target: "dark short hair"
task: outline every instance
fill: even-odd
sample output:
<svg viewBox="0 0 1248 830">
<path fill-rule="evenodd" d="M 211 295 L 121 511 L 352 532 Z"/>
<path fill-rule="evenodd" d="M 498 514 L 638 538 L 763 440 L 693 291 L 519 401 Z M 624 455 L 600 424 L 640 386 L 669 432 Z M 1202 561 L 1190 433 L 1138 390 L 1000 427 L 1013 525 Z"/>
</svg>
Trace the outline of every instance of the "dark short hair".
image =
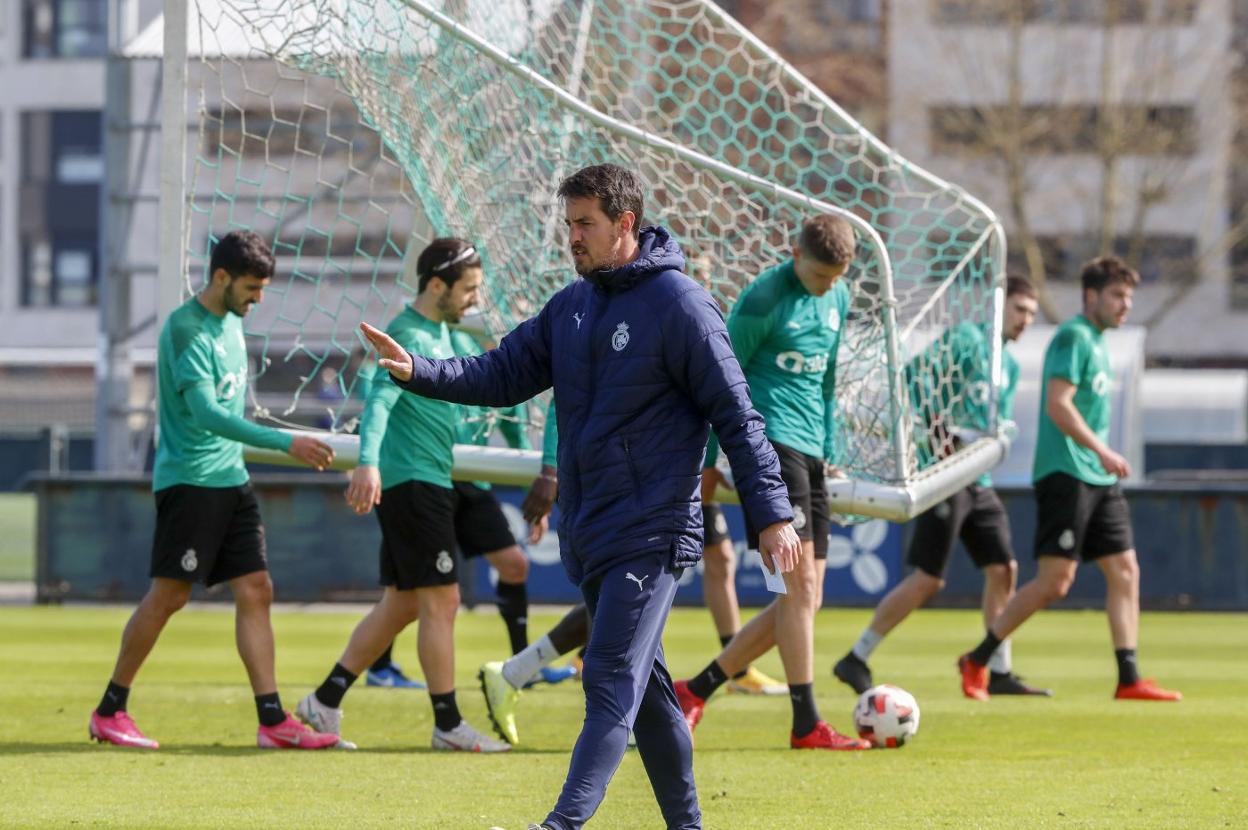
<svg viewBox="0 0 1248 830">
<path fill-rule="evenodd" d="M 799 246 L 802 252 L 825 264 L 832 265 L 840 265 L 848 263 L 854 258 L 856 246 L 856 236 L 853 228 L 848 221 L 839 216 L 828 214 L 821 214 L 808 219 L 803 223 L 799 237 Z"/>
<path fill-rule="evenodd" d="M 248 275 L 265 280 L 272 279 L 275 272 L 275 257 L 267 244 L 256 232 L 241 230 L 228 233 L 215 243 L 212 250 L 209 265 L 209 277 L 219 269 L 225 271 L 232 280 Z"/>
<path fill-rule="evenodd" d="M 1038 298 L 1038 293 L 1035 287 L 1028 278 L 1016 273 L 1007 274 L 1006 283 L 1006 296 L 1009 297 L 1018 294 L 1035 299 Z"/>
<path fill-rule="evenodd" d="M 1138 273 L 1118 257 L 1108 256 L 1095 258 L 1084 263 L 1081 269 L 1080 279 L 1083 290 L 1093 290 L 1099 292 L 1112 285 L 1122 283 L 1134 288 L 1140 281 Z"/>
<path fill-rule="evenodd" d="M 435 239 L 423 249 L 417 260 L 418 288 L 423 293 L 432 277 L 437 277 L 450 288 L 469 268 L 481 268 L 481 256 L 470 243 L 462 239 L 451 237 L 442 237 Z"/>
<path fill-rule="evenodd" d="M 602 210 L 612 221 L 616 221 L 625 212 L 632 212 L 636 219 L 632 231 L 634 238 L 638 237 L 642 225 L 644 205 L 644 193 L 640 180 L 633 172 L 615 164 L 602 164 L 583 168 L 565 178 L 558 187 L 557 196 L 564 201 L 580 198 L 597 198 Z"/>
</svg>

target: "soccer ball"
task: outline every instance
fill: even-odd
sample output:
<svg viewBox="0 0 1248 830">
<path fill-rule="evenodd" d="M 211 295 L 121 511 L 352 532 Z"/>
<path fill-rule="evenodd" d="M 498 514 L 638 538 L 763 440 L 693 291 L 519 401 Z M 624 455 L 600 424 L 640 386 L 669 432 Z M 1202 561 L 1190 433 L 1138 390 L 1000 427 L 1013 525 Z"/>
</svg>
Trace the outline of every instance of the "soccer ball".
<svg viewBox="0 0 1248 830">
<path fill-rule="evenodd" d="M 920 711 L 917 703 L 911 694 L 896 686 L 881 684 L 865 691 L 858 700 L 854 710 L 853 719 L 859 735 L 877 747 L 895 748 L 903 745 L 916 734 L 919 725 Z"/>
</svg>

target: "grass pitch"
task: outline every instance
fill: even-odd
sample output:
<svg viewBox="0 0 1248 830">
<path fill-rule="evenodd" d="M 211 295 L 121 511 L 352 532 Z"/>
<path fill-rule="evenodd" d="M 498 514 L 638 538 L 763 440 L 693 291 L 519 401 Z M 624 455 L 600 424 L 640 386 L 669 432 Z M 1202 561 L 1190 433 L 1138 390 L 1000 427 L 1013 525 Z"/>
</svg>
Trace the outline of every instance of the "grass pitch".
<svg viewBox="0 0 1248 830">
<path fill-rule="evenodd" d="M 1141 662 L 1147 674 L 1186 693 L 1179 705 L 1111 701 L 1114 665 L 1103 615 L 1089 612 L 1045 613 L 1033 620 L 1015 641 L 1016 668 L 1028 678 L 1057 689 L 1053 700 L 996 699 L 984 705 L 961 698 L 953 658 L 976 641 L 980 626 L 971 612 L 923 611 L 887 640 L 874 659 L 877 680 L 893 682 L 915 693 L 923 712 L 918 738 L 904 749 L 853 753 L 796 752 L 786 749 L 789 709 L 786 700 L 717 695 L 697 733 L 696 772 L 707 830 L 723 828 L 1240 828 L 1248 826 L 1248 660 L 1248 615 L 1148 614 L 1143 620 Z M 173 620 L 135 686 L 130 710 L 144 730 L 164 745 L 154 753 L 88 744 L 86 717 L 102 692 L 129 609 L 70 607 L 0 608 L 0 661 L 8 669 L 0 693 L 0 827 L 227 827 L 521 829 L 545 816 L 560 787 L 583 712 L 583 697 L 572 683 L 525 693 L 520 723 L 523 746 L 503 757 L 430 752 L 431 713 L 425 693 L 357 687 L 347 698 L 344 733 L 363 747 L 357 752 L 273 752 L 254 749 L 254 706 L 232 643 L 232 615 L 218 609 L 188 609 Z M 281 688 L 288 709 L 322 679 L 340 652 L 358 615 L 285 610 L 275 613 Z M 828 671 L 868 619 L 864 611 L 824 611 L 819 618 L 818 693 L 823 717 L 848 732 L 853 697 Z M 504 628 L 493 614 L 464 613 L 458 627 L 460 705 L 470 722 L 489 726 L 475 683 L 476 665 L 505 651 Z M 639 758 L 628 753 L 591 828 L 662 828 Z M 666 638 L 673 675 L 688 676 L 714 655 L 716 643 L 706 611 L 675 611 Z M 404 632 L 395 655 L 416 670 L 413 633 Z M 557 616 L 534 613 L 530 630 L 543 632 Z M 774 653 L 759 665 L 779 676 Z"/>
</svg>

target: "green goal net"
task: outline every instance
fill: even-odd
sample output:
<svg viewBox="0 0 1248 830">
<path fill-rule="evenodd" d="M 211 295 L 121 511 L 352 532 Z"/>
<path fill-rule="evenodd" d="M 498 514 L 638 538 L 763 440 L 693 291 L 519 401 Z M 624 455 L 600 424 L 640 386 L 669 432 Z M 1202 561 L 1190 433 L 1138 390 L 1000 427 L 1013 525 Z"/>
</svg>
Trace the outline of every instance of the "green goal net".
<svg viewBox="0 0 1248 830">
<path fill-rule="evenodd" d="M 165 62 L 185 60 L 189 129 L 184 169 L 186 284 L 202 279 L 212 241 L 233 228 L 254 229 L 272 242 L 280 275 L 247 324 L 258 366 L 253 381 L 258 416 L 277 422 L 351 433 L 368 360 L 356 330 L 360 320 L 384 323 L 415 293 L 414 257 L 433 236 L 458 235 L 473 241 L 483 256 L 488 290 L 478 325 L 494 335 L 507 332 L 573 278 L 554 191 L 561 177 L 584 165 L 613 161 L 637 169 L 648 186 L 647 220 L 668 226 L 687 253 L 688 269 L 727 307 L 758 272 L 788 257 L 802 219 L 820 211 L 846 216 L 859 231 L 859 254 L 848 276 L 854 298 L 836 366 L 839 464 L 849 477 L 832 487 L 839 512 L 905 519 L 973 479 L 1003 453 L 990 384 L 980 420 L 946 447 L 948 429 L 933 430 L 930 413 L 967 394 L 956 356 L 942 354 L 949 330 L 969 323 L 987 332 L 984 377 L 998 373 L 1004 235 L 993 213 L 965 192 L 917 168 L 871 135 L 784 61 L 712 3 L 701 0 L 446 0 L 190 0 L 185 54 L 166 49 Z M 537 429 L 546 407 L 532 406 L 527 417 Z M 912 382 L 916 364 L 922 364 L 924 383 Z"/>
</svg>

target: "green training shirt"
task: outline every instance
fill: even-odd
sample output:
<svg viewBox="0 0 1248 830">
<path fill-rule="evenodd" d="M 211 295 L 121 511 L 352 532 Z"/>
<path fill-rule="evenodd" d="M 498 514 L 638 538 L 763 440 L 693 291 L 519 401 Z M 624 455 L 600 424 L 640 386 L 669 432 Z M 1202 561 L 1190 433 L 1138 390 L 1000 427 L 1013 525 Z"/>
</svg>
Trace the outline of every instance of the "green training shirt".
<svg viewBox="0 0 1248 830">
<path fill-rule="evenodd" d="M 1062 472 L 1091 485 L 1110 485 L 1118 478 L 1104 470 L 1095 452 L 1080 445 L 1060 430 L 1047 414 L 1048 381 L 1052 378 L 1063 379 L 1075 385 L 1074 405 L 1089 427 L 1102 442 L 1108 443 L 1113 375 L 1103 334 L 1084 315 L 1078 315 L 1060 326 L 1046 349 L 1043 367 L 1038 435 L 1033 470 L 1033 483 L 1053 473 Z"/>
<path fill-rule="evenodd" d="M 752 402 L 765 419 L 767 438 L 813 457 L 835 462 L 835 365 L 842 326 L 849 312 L 850 290 L 843 278 L 821 297 L 815 297 L 804 288 L 797 277 L 792 259 L 764 272 L 742 292 L 726 320 L 734 351 L 749 383 Z M 706 463 L 713 464 L 718 448 L 713 448 Z"/>
<path fill-rule="evenodd" d="M 526 404 L 494 410 L 488 407 L 468 406 L 462 407 L 462 419 L 459 423 L 456 439 L 458 443 L 479 446 L 488 446 L 495 426 L 511 448 L 525 450 L 532 449 L 525 427 Z M 470 357 L 482 354 L 484 350 L 476 338 L 467 332 L 459 329 L 451 329 L 452 347 L 456 356 Z M 487 482 L 472 482 L 482 489 L 490 489 L 491 485 Z"/>
<path fill-rule="evenodd" d="M 248 361 L 241 317 L 229 312 L 219 318 L 200 303 L 198 297 L 191 297 L 170 315 L 161 330 L 158 347 L 158 405 L 160 430 L 153 471 L 153 489 L 157 491 L 180 484 L 208 487 L 234 487 L 247 483 L 249 476 L 243 461 L 243 444 L 284 451 L 290 448 L 292 437 L 280 431 L 254 424 L 244 417 L 248 378 Z"/>
<path fill-rule="evenodd" d="M 360 465 L 379 467 L 383 490 L 408 481 L 419 481 L 448 488 L 452 486 L 453 447 L 464 408 L 456 404 L 425 398 L 404 391 L 380 371 L 369 391 L 360 422 Z M 454 356 L 450 333 L 445 323 L 434 323 L 409 306 L 391 322 L 386 331 L 399 345 L 413 353 L 427 357 L 442 359 Z"/>
<path fill-rule="evenodd" d="M 989 429 L 991 368 L 991 329 L 989 325 L 963 322 L 947 330 L 907 366 L 907 375 L 914 408 L 926 425 L 938 416 L 949 425 L 985 432 Z M 998 417 L 1002 421 L 1011 419 L 1020 366 L 1003 344 L 1001 384 L 998 391 Z M 992 486 L 991 474 L 987 472 L 976 481 L 980 486 Z"/>
</svg>

